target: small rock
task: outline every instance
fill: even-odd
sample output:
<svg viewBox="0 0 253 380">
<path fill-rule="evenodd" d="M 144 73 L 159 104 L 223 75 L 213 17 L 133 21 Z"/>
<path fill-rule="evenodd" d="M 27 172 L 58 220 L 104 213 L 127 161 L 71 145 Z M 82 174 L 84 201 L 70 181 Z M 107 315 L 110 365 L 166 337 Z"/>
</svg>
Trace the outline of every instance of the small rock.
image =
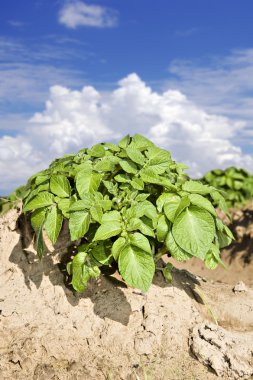
<svg viewBox="0 0 253 380">
<path fill-rule="evenodd" d="M 233 291 L 236 292 L 247 292 L 248 289 L 247 288 L 244 282 L 242 281 L 240 281 L 234 286 Z"/>
<path fill-rule="evenodd" d="M 245 234 L 246 236 L 246 228 L 242 226 L 237 226 L 235 229 L 236 235 L 238 239 L 242 239 L 244 236 Z"/>
</svg>

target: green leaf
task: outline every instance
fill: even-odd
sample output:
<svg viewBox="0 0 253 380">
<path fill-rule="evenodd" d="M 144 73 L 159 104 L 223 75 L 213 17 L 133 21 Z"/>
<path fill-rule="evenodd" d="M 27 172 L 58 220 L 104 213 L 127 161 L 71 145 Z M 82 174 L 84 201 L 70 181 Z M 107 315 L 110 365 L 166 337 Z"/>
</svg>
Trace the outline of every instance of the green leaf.
<svg viewBox="0 0 253 380">
<path fill-rule="evenodd" d="M 152 165 L 154 165 L 162 163 L 166 163 L 167 166 L 170 161 L 171 161 L 171 156 L 169 152 L 167 150 L 159 148 L 154 145 L 151 147 L 149 147 L 149 148 L 146 153 L 146 154 L 149 159 L 149 163 Z"/>
<path fill-rule="evenodd" d="M 158 198 L 156 201 L 157 208 L 158 212 L 162 212 L 163 207 L 166 202 L 170 202 L 171 199 L 176 196 L 176 198 L 177 196 L 179 200 L 181 198 L 179 197 L 173 193 L 169 193 L 163 192 Z"/>
<path fill-rule="evenodd" d="M 224 198 L 222 198 L 221 200 L 220 198 L 218 205 L 221 210 L 230 218 L 228 219 L 231 219 L 228 209 L 226 202 Z"/>
<path fill-rule="evenodd" d="M 126 239 L 122 237 L 120 237 L 113 243 L 112 248 L 112 254 L 115 260 L 117 261 L 120 254 L 123 249 L 123 248 L 126 244 Z"/>
<path fill-rule="evenodd" d="M 173 265 L 171 263 L 167 263 L 167 265 L 163 269 L 162 271 L 165 278 L 168 283 L 172 283 L 173 277 L 172 278 L 172 273 Z"/>
<path fill-rule="evenodd" d="M 131 136 L 127 135 L 123 138 L 122 139 L 118 144 L 120 148 L 126 149 L 126 148 L 130 142 L 130 137 Z"/>
<path fill-rule="evenodd" d="M 97 230 L 94 238 L 93 241 L 104 240 L 108 239 L 114 236 L 116 236 L 121 232 L 122 228 L 120 223 L 118 222 L 113 223 L 111 222 L 106 222 L 108 223 L 103 223 Z"/>
<path fill-rule="evenodd" d="M 123 183 L 127 183 L 131 181 L 129 180 L 131 180 L 129 176 L 125 174 L 119 174 L 115 176 L 114 179 L 118 182 Z"/>
<path fill-rule="evenodd" d="M 117 157 L 113 156 L 105 156 L 99 161 L 95 164 L 94 169 L 98 171 L 107 172 L 112 172 L 114 171 L 116 166 L 120 161 L 121 160 Z"/>
<path fill-rule="evenodd" d="M 144 183 L 141 178 L 135 177 L 134 177 L 131 182 L 132 187 L 135 189 L 139 190 L 143 190 L 144 188 Z"/>
<path fill-rule="evenodd" d="M 215 269 L 218 265 L 221 260 L 220 257 L 219 250 L 216 245 L 212 244 L 211 245 L 210 249 L 207 253 L 205 259 L 205 264 L 208 269 Z"/>
<path fill-rule="evenodd" d="M 74 171 L 76 175 L 81 171 L 86 172 L 87 174 L 92 172 L 92 163 L 89 159 L 89 161 L 86 161 L 74 167 L 75 169 Z"/>
<path fill-rule="evenodd" d="M 86 195 L 85 197 L 84 195 L 84 199 L 80 200 L 78 200 L 72 203 L 69 209 L 70 212 L 77 211 L 83 211 L 91 208 L 94 202 L 93 202 L 92 198 Z"/>
<path fill-rule="evenodd" d="M 101 242 L 93 248 L 91 252 L 96 261 L 99 262 L 100 265 L 109 265 L 109 264 L 111 260 L 111 254 L 110 252 L 106 252 L 104 244 L 104 242 Z"/>
<path fill-rule="evenodd" d="M 48 191 L 49 189 L 49 181 L 45 183 L 40 185 L 33 190 L 28 193 L 26 198 L 23 203 L 25 207 L 29 202 L 30 202 L 31 198 L 32 199 L 38 194 L 43 191 Z"/>
<path fill-rule="evenodd" d="M 205 185 L 200 182 L 199 182 L 191 180 L 186 182 L 185 182 L 182 187 L 183 190 L 191 193 L 195 193 L 199 194 L 204 195 L 210 194 L 212 190 L 208 185 Z"/>
<path fill-rule="evenodd" d="M 86 289 L 90 276 L 88 267 L 85 264 L 86 256 L 87 256 L 86 252 L 80 252 L 73 258 L 71 267 L 72 275 L 72 285 L 74 289 L 78 292 L 82 292 Z"/>
<path fill-rule="evenodd" d="M 181 201 L 181 199 L 179 196 L 175 195 L 169 197 L 163 207 L 164 208 L 164 212 L 167 218 L 172 222 L 174 222 L 175 216 L 178 208 Z"/>
<path fill-rule="evenodd" d="M 222 232 L 218 230 L 217 232 L 216 230 L 216 233 L 218 238 L 219 248 L 221 249 L 228 246 L 232 243 L 232 238 L 228 236 L 225 232 Z"/>
<path fill-rule="evenodd" d="M 91 265 L 93 266 L 89 266 L 88 269 L 88 270 L 90 277 L 94 278 L 98 278 L 101 272 L 100 271 L 99 267 L 96 265 Z"/>
<path fill-rule="evenodd" d="M 97 173 L 84 171 L 82 170 L 77 173 L 76 178 L 76 187 L 79 194 L 80 198 L 85 198 L 86 194 L 88 193 L 92 193 L 98 190 L 101 180 L 101 174 Z"/>
<path fill-rule="evenodd" d="M 158 148 L 154 146 L 154 147 L 149 148 L 146 154 L 149 159 L 148 168 L 152 170 L 154 173 L 159 174 L 163 174 L 168 168 L 171 161 L 170 153 L 167 151 L 163 149 Z"/>
<path fill-rule="evenodd" d="M 167 233 L 168 235 L 169 227 L 169 223 L 168 223 L 166 218 L 164 215 L 160 215 L 158 219 L 157 227 L 156 228 L 156 234 L 158 242 L 162 242 L 165 240 Z"/>
<path fill-rule="evenodd" d="M 63 198 L 68 197 L 69 197 L 71 193 L 71 189 L 70 184 L 68 180 L 64 175 L 58 175 L 60 174 L 56 175 L 52 175 L 50 179 L 50 188 L 51 192 L 58 196 Z"/>
<path fill-rule="evenodd" d="M 103 200 L 100 202 L 101 206 L 104 211 L 110 211 L 112 207 L 112 201 L 108 198 L 107 200 L 106 195 Z"/>
<path fill-rule="evenodd" d="M 137 202 L 142 202 L 146 200 L 150 195 L 149 193 L 140 193 L 140 195 L 139 193 L 135 199 Z"/>
<path fill-rule="evenodd" d="M 222 195 L 221 195 L 219 191 L 215 190 L 212 190 L 210 194 L 213 200 L 218 203 L 220 200 L 224 199 Z"/>
<path fill-rule="evenodd" d="M 113 152 L 119 152 L 120 150 L 120 149 L 116 144 L 110 143 L 106 143 L 102 144 L 107 148 Z"/>
<path fill-rule="evenodd" d="M 147 201 L 140 202 L 131 207 L 131 209 L 130 210 L 134 213 L 132 214 L 139 218 L 145 215 L 146 216 L 151 219 L 155 220 L 155 219 L 157 216 L 157 212 L 156 208 L 150 201 L 146 200 Z"/>
<path fill-rule="evenodd" d="M 121 160 L 119 163 L 123 170 L 127 173 L 132 174 L 136 174 L 138 172 L 138 168 L 137 167 L 132 161 L 128 160 Z"/>
<path fill-rule="evenodd" d="M 152 169 L 148 168 L 147 168 L 140 170 L 140 174 L 142 179 L 145 183 L 149 183 L 156 184 L 160 185 L 163 179 L 164 178 L 159 177 L 159 175 L 153 172 Z"/>
<path fill-rule="evenodd" d="M 153 230 L 156 229 L 158 220 L 158 214 L 155 214 L 157 215 L 152 218 L 152 219 L 148 217 L 145 215 L 142 217 L 140 219 Z"/>
<path fill-rule="evenodd" d="M 174 219 L 176 219 L 181 213 L 183 211 L 190 205 L 190 201 L 188 197 L 189 196 L 184 196 L 181 200 L 176 211 Z"/>
<path fill-rule="evenodd" d="M 90 225 L 90 216 L 89 212 L 82 211 L 78 211 L 76 212 L 72 212 L 70 215 L 69 222 L 69 226 L 71 238 L 72 242 L 84 236 L 88 230 Z"/>
<path fill-rule="evenodd" d="M 42 225 L 43 225 L 45 220 L 47 208 L 42 208 L 34 211 L 31 215 L 31 224 L 34 230 L 34 231 L 38 231 Z"/>
<path fill-rule="evenodd" d="M 217 261 L 220 262 L 221 260 L 220 255 L 220 251 L 217 245 L 216 245 L 212 243 L 210 249 L 210 250 Z"/>
<path fill-rule="evenodd" d="M 35 184 L 38 186 L 43 183 L 49 179 L 49 175 L 38 175 L 35 180 Z"/>
<path fill-rule="evenodd" d="M 140 233 L 137 232 L 133 234 L 129 234 L 129 241 L 131 245 L 141 249 L 147 253 L 152 254 L 152 253 L 149 241 L 145 236 Z"/>
<path fill-rule="evenodd" d="M 145 235 L 153 237 L 155 236 L 153 229 L 142 221 L 141 219 L 137 218 L 133 218 L 129 220 L 127 226 L 127 231 L 132 231 L 139 230 Z"/>
<path fill-rule="evenodd" d="M 53 244 L 55 244 L 57 240 L 62 227 L 63 217 L 61 212 L 56 206 L 52 206 L 52 207 L 48 212 L 46 217 L 45 226 L 46 231 L 48 236 L 52 243 Z"/>
<path fill-rule="evenodd" d="M 90 248 L 90 243 L 84 243 L 80 245 L 79 245 L 77 249 L 79 253 L 80 252 L 88 252 Z"/>
<path fill-rule="evenodd" d="M 118 192 L 118 185 L 116 184 L 111 183 L 113 182 L 108 181 L 104 181 L 106 180 L 102 181 L 104 185 L 110 194 L 115 195 L 113 196 L 117 196 Z"/>
<path fill-rule="evenodd" d="M 97 144 L 95 145 L 90 149 L 88 149 L 88 154 L 93 157 L 103 157 L 105 155 L 105 151 L 103 145 L 101 144 Z"/>
<path fill-rule="evenodd" d="M 114 210 L 103 214 L 102 219 L 102 223 L 120 223 L 122 219 L 121 216 L 120 212 L 116 210 Z"/>
<path fill-rule="evenodd" d="M 224 226 L 224 230 L 228 237 L 232 239 L 230 240 L 235 240 L 235 238 L 230 229 L 225 225 Z"/>
<path fill-rule="evenodd" d="M 98 223 L 101 223 L 103 215 L 103 211 L 101 206 L 97 205 L 95 205 L 90 208 L 91 217 L 95 220 L 94 221 L 100 222 Z"/>
<path fill-rule="evenodd" d="M 135 134 L 132 138 L 132 140 L 130 146 L 131 147 L 135 148 L 141 151 L 142 151 L 154 145 L 152 142 L 143 136 L 139 134 Z"/>
<path fill-rule="evenodd" d="M 217 230 L 222 232 L 224 229 L 224 225 L 222 221 L 220 219 L 216 217 L 215 220 L 215 222 Z"/>
<path fill-rule="evenodd" d="M 171 230 L 167 235 L 165 242 L 166 246 L 171 254 L 172 257 L 178 261 L 185 261 L 191 259 L 193 256 L 181 248 L 176 242 L 173 236 Z"/>
<path fill-rule="evenodd" d="M 184 250 L 188 252 L 194 256 L 204 259 L 206 254 L 209 249 L 212 242 L 214 238 L 215 230 L 215 226 L 213 218 L 207 211 L 196 206 L 191 206 L 182 212 L 175 220 L 172 229 L 173 236 L 177 244 Z"/>
<path fill-rule="evenodd" d="M 143 250 L 133 245 L 129 244 L 124 247 L 119 256 L 119 271 L 123 278 L 129 286 L 140 289 L 145 292 L 149 289 L 150 285 L 151 285 L 155 270 L 154 258 Z"/>
<path fill-rule="evenodd" d="M 194 205 L 204 209 L 208 211 L 213 215 L 216 217 L 216 213 L 215 209 L 211 203 L 208 199 L 198 194 L 189 194 L 189 198 L 191 203 Z"/>
<path fill-rule="evenodd" d="M 38 231 L 37 229 L 36 235 L 35 248 L 40 259 L 43 257 L 44 253 L 44 247 L 43 230 L 43 224 L 42 224 L 39 229 Z"/>
<path fill-rule="evenodd" d="M 64 217 L 69 218 L 69 211 L 71 203 L 71 199 L 69 198 L 61 198 L 55 197 L 55 200 L 57 204 L 59 209 L 61 210 Z"/>
<path fill-rule="evenodd" d="M 129 158 L 134 162 L 138 164 L 143 166 L 145 162 L 145 158 L 141 152 L 137 149 L 129 147 L 127 147 L 126 150 L 126 152 Z"/>
<path fill-rule="evenodd" d="M 54 202 L 54 195 L 48 192 L 44 191 L 42 192 L 41 192 L 31 200 L 27 203 L 23 209 L 23 212 L 25 212 L 52 205 Z"/>
<path fill-rule="evenodd" d="M 160 176 L 154 172 L 150 167 L 143 169 L 140 171 L 140 175 L 142 179 L 145 183 L 154 184 L 162 186 L 171 191 L 176 191 L 177 189 L 175 185 L 173 185 L 169 179 L 163 176 Z"/>
</svg>

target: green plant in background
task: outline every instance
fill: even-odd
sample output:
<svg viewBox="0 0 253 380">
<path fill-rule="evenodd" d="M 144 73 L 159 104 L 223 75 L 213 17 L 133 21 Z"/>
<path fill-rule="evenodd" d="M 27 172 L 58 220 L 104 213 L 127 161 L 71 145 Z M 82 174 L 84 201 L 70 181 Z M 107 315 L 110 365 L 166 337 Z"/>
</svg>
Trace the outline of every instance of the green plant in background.
<svg viewBox="0 0 253 380">
<path fill-rule="evenodd" d="M 220 190 L 223 194 L 226 200 L 228 207 L 232 207 L 241 206 L 245 204 L 248 200 L 252 199 L 253 193 L 253 175 L 246 171 L 246 170 L 233 167 L 230 167 L 225 170 L 218 169 L 210 171 L 204 175 L 202 179 L 203 183 L 205 183 L 215 187 Z"/>
<path fill-rule="evenodd" d="M 197 181 L 188 180 L 184 172 L 186 167 L 173 161 L 169 152 L 156 146 L 152 142 L 140 135 L 126 136 L 117 145 L 110 143 L 102 143 L 56 160 L 45 170 L 32 176 L 25 187 L 26 193 L 23 200 L 23 212 L 30 215 L 31 223 L 36 235 L 36 247 L 39 258 L 44 255 L 43 229 L 53 244 L 57 241 L 64 219 L 68 220 L 71 240 L 78 246 L 78 252 L 67 265 L 67 271 L 72 277 L 72 285 L 76 291 L 83 292 L 90 278 L 97 278 L 105 266 L 116 264 L 122 277 L 128 285 L 147 291 L 151 285 L 157 263 L 162 256 L 169 253 L 179 261 L 188 260 L 195 256 L 204 261 L 208 268 L 215 268 L 220 261 L 220 248 L 230 244 L 233 237 L 230 231 L 217 216 L 215 209 L 217 205 L 227 214 L 226 204 L 220 192 L 213 187 Z M 171 280 L 171 263 L 161 269 L 166 279 Z"/>
<path fill-rule="evenodd" d="M 22 200 L 25 196 L 27 191 L 26 191 L 24 186 L 21 186 L 18 188 L 8 196 L 4 197 L 0 197 L 0 215 L 4 214 L 5 213 L 11 209 L 17 206 Z"/>
</svg>

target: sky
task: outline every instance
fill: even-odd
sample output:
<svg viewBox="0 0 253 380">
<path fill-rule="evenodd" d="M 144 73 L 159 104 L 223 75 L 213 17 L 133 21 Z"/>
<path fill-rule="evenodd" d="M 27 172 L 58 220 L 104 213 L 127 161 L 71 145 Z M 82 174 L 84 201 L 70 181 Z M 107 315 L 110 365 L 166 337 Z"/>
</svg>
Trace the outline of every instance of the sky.
<svg viewBox="0 0 253 380">
<path fill-rule="evenodd" d="M 174 159 L 190 166 L 189 174 L 196 178 L 214 167 L 226 168 L 232 164 L 253 171 L 253 25 L 252 20 L 253 0 L 83 0 L 1 0 L 0 7 L 0 195 L 6 195 L 27 180 L 30 175 L 46 167 L 55 158 L 102 141 L 116 141 L 126 134 L 142 133 L 160 146 L 170 150 Z"/>
</svg>

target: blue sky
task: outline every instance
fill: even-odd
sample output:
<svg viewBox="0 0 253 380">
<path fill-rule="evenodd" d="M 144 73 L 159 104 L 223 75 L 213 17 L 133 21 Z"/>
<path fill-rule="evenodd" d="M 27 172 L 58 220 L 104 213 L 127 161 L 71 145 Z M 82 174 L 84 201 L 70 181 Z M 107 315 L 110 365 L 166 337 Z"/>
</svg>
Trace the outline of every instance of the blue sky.
<svg viewBox="0 0 253 380">
<path fill-rule="evenodd" d="M 164 93 L 169 90 L 171 99 L 175 102 L 175 90 L 183 94 L 192 105 L 190 120 L 193 131 L 195 125 L 204 121 L 201 112 L 206 112 L 208 118 L 219 116 L 219 124 L 206 134 L 215 146 L 215 138 L 223 139 L 231 145 L 227 150 L 227 161 L 223 158 L 219 161 L 210 162 L 209 166 L 233 164 L 251 166 L 253 126 L 253 26 L 252 20 L 253 4 L 252 0 L 176 0 L 117 0 L 91 1 L 75 0 L 71 1 L 51 0 L 7 0 L 0 3 L 0 145 L 3 170 L 13 155 L 19 160 L 23 160 L 22 152 L 16 152 L 22 141 L 27 149 L 27 161 L 22 161 L 19 178 L 9 176 L 5 184 L 1 184 L 0 191 L 6 192 L 27 178 L 30 173 L 46 164 L 44 150 L 34 136 L 41 132 L 44 137 L 53 130 L 58 139 L 60 134 L 54 118 L 56 113 L 63 115 L 62 90 L 49 91 L 56 85 L 69 89 L 69 100 L 77 96 L 73 91 L 81 91 L 84 86 L 92 86 L 100 95 L 100 102 L 113 110 L 114 98 L 118 96 L 117 88 L 130 93 L 130 80 L 117 84 L 134 72 L 138 77 L 135 83 L 137 93 L 145 98 L 143 87 L 150 87 L 152 95 L 160 94 L 160 105 L 166 103 Z M 143 120 L 150 126 L 147 131 L 140 127 L 141 132 L 154 137 L 160 144 L 164 144 L 179 160 L 188 161 L 182 152 L 187 148 L 174 142 L 166 135 L 163 140 L 150 132 L 161 122 L 166 124 L 166 133 L 174 128 L 165 123 L 182 123 L 181 116 L 174 120 L 164 121 L 162 114 L 144 115 L 145 110 L 136 112 L 137 103 L 129 105 L 133 108 L 133 114 L 143 112 Z M 95 118 L 107 128 L 124 132 L 124 125 L 108 125 L 118 119 L 114 110 L 109 119 L 98 111 Z M 72 142 L 62 151 L 52 148 L 49 157 L 81 147 Z M 194 154 L 189 161 L 192 165 L 197 165 L 196 174 L 207 169 L 208 165 L 202 167 Z M 88 119 L 88 110 L 83 112 L 78 109 L 82 121 Z M 33 166 L 29 162 L 37 150 L 41 150 Z M 188 106 L 180 97 L 181 115 Z M 88 138 L 82 144 L 92 144 L 96 138 Z M 225 122 L 224 133 L 218 136 L 218 131 Z M 51 109 L 47 109 L 46 101 L 52 101 Z M 184 132 L 189 129 L 185 120 Z M 138 131 L 137 123 L 131 130 Z M 129 122 L 134 124 L 135 120 L 130 118 Z M 67 115 L 62 118 L 64 125 Z M 72 117 L 69 123 L 75 124 Z M 35 114 L 40 113 L 40 120 Z"/>
</svg>

